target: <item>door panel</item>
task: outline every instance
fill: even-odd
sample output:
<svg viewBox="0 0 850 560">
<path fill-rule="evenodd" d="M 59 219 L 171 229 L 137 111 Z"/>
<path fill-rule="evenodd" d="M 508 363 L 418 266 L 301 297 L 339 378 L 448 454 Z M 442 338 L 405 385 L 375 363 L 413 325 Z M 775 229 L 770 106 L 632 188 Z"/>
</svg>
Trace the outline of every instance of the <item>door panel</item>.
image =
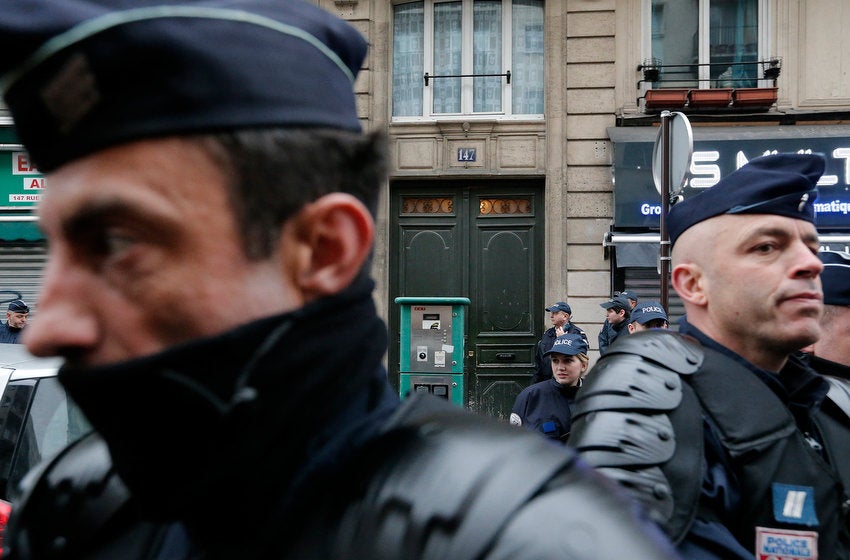
<svg viewBox="0 0 850 560">
<path fill-rule="evenodd" d="M 402 242 L 400 280 L 405 289 L 405 296 L 454 296 L 461 292 L 462 288 L 461 278 L 456 274 L 446 274 L 446 271 L 459 270 L 461 253 L 456 246 L 456 224 L 450 224 L 445 226 L 422 224 L 401 225 Z"/>
<path fill-rule="evenodd" d="M 534 349 L 542 331 L 543 313 L 543 275 L 542 270 L 543 218 L 541 181 L 484 182 L 399 184 L 391 186 L 391 215 L 395 221 L 390 238 L 391 254 L 397 258 L 390 259 L 390 341 L 389 359 L 390 379 L 398 388 L 399 360 L 399 311 L 393 300 L 401 296 L 447 296 L 468 297 L 471 301 L 467 314 L 465 372 L 465 401 L 470 409 L 507 419 L 516 396 L 531 380 L 534 364 Z"/>
</svg>

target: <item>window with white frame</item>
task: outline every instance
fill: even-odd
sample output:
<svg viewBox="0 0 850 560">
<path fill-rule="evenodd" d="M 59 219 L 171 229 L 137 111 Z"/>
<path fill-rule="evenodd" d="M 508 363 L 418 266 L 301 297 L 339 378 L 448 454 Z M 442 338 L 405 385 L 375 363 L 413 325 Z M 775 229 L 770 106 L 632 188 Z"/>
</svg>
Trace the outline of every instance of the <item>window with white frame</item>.
<svg viewBox="0 0 850 560">
<path fill-rule="evenodd" d="M 393 5 L 392 115 L 394 119 L 462 116 L 466 117 L 478 115 L 491 117 L 538 116 L 543 114 L 544 88 L 544 35 L 543 0 L 421 0 L 405 2 L 400 1 Z"/>
<path fill-rule="evenodd" d="M 644 0 L 645 9 L 649 12 L 644 19 L 650 27 L 644 49 L 650 52 L 649 59 L 660 66 L 660 80 L 664 87 L 697 87 L 701 88 L 728 87 L 734 88 L 757 87 L 761 68 L 759 61 L 766 58 L 767 0 Z"/>
</svg>

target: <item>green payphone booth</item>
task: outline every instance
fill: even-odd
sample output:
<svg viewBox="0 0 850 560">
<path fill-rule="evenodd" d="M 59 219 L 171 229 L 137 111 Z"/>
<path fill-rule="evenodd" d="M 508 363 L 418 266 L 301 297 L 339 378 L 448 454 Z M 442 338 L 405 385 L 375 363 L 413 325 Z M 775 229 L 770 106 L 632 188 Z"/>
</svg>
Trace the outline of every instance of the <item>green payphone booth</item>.
<svg viewBox="0 0 850 560">
<path fill-rule="evenodd" d="M 460 406 L 464 405 L 464 355 L 465 311 L 471 300 L 461 297 L 399 297 L 394 300 L 400 307 L 401 318 L 400 327 L 400 397 L 405 398 L 413 392 L 428 392 Z"/>
</svg>

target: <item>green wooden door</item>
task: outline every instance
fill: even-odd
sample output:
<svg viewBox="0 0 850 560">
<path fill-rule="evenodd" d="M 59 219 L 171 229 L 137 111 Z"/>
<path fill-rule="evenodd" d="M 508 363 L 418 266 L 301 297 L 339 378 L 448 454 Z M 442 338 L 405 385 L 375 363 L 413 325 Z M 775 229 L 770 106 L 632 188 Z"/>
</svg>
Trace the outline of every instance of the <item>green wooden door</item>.
<svg viewBox="0 0 850 560">
<path fill-rule="evenodd" d="M 542 182 L 488 182 L 394 184 L 391 188 L 391 216 L 394 221 L 390 241 L 390 325 L 391 345 L 389 355 L 390 378 L 397 386 L 399 370 L 399 314 L 393 299 L 402 296 L 456 296 L 469 298 L 465 364 L 465 401 L 470 409 L 506 419 L 516 396 L 531 380 L 536 342 L 541 335 L 543 320 L 543 229 Z"/>
</svg>

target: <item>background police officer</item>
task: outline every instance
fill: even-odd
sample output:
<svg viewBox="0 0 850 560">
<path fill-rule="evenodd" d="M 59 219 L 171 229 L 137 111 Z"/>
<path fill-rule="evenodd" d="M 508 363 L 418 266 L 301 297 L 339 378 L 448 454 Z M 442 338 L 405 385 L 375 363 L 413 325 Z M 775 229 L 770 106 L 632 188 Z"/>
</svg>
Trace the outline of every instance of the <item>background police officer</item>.
<svg viewBox="0 0 850 560">
<path fill-rule="evenodd" d="M 535 370 L 532 383 L 536 383 L 549 379 L 551 375 L 550 361 L 547 353 L 551 348 L 556 338 L 564 334 L 570 333 L 580 335 L 587 343 L 587 335 L 581 328 L 571 322 L 572 310 L 567 302 L 560 301 L 544 309 L 550 313 L 551 322 L 553 326 L 546 330 L 537 345 L 535 359 Z"/>
</svg>

